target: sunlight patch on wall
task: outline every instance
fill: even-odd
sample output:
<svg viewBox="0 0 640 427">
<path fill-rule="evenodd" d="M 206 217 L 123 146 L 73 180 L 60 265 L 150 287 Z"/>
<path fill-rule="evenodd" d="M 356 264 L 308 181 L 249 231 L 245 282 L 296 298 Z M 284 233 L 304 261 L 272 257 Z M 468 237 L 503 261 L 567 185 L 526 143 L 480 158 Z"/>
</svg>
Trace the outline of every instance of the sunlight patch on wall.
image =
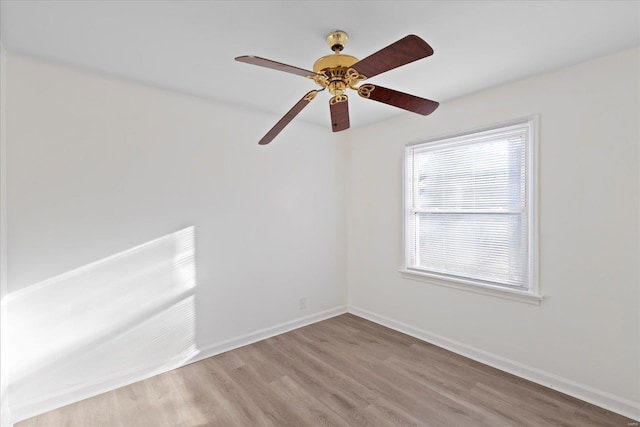
<svg viewBox="0 0 640 427">
<path fill-rule="evenodd" d="M 164 370 L 179 366 L 198 352 L 195 343 L 195 294 L 196 280 L 194 227 L 189 227 L 44 281 L 8 295 L 9 337 L 9 367 L 11 374 L 10 393 L 14 407 L 28 406 L 55 396 L 88 386 L 97 386 L 144 371 Z"/>
</svg>

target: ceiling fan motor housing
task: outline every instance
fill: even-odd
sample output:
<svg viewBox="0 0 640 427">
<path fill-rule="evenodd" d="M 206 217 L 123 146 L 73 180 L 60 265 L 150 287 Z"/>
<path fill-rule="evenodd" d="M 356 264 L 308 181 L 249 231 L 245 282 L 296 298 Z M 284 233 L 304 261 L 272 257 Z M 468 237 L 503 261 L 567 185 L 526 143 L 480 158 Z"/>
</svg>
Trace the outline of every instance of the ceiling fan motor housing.
<svg viewBox="0 0 640 427">
<path fill-rule="evenodd" d="M 358 59 L 350 55 L 340 54 L 339 52 L 329 55 L 324 56 L 315 61 L 313 67 L 313 71 L 317 73 L 325 72 L 325 70 L 340 69 L 348 69 L 353 65 L 358 62 Z"/>
</svg>

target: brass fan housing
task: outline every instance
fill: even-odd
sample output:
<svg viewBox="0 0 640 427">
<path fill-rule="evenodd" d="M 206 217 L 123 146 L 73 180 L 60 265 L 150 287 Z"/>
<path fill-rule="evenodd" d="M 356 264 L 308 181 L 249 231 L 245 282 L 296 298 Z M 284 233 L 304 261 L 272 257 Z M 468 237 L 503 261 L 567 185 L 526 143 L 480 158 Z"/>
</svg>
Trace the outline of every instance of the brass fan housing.
<svg viewBox="0 0 640 427">
<path fill-rule="evenodd" d="M 347 33 L 343 31 L 335 31 L 326 36 L 326 41 L 334 52 L 334 54 L 324 56 L 315 61 L 313 67 L 313 71 L 318 74 L 313 78 L 318 85 L 328 89 L 332 95 L 343 95 L 347 88 L 352 88 L 357 82 L 366 79 L 351 67 L 359 61 L 355 56 L 340 54 L 348 39 Z"/>
<path fill-rule="evenodd" d="M 324 56 L 320 58 L 314 63 L 313 68 L 313 72 L 320 73 L 328 69 L 332 69 L 341 68 L 347 69 L 360 60 L 350 55 L 346 55 L 336 52 L 336 53 L 329 55 Z"/>
</svg>

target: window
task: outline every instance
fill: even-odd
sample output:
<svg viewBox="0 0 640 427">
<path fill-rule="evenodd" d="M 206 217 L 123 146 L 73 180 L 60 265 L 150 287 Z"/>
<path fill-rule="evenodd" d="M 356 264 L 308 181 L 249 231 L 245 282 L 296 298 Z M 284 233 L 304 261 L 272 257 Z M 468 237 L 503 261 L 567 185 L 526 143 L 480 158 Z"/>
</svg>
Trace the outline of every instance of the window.
<svg viewBox="0 0 640 427">
<path fill-rule="evenodd" d="M 535 214 L 536 118 L 491 129 L 437 140 L 406 147 L 405 155 L 405 267 L 402 272 L 410 278 L 418 278 L 438 284 L 464 288 L 500 296 L 538 303 L 540 298 L 536 280 L 536 219 Z"/>
</svg>

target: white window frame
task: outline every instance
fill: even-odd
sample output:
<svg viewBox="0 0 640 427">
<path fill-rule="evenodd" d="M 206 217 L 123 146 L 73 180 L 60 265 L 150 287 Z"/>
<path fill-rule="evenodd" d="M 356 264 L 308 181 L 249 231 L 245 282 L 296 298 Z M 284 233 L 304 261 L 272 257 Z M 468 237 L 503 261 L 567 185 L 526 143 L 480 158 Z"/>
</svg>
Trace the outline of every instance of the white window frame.
<svg viewBox="0 0 640 427">
<path fill-rule="evenodd" d="M 540 304 L 542 297 L 538 276 L 538 202 L 537 186 L 538 178 L 537 174 L 538 162 L 538 138 L 539 116 L 536 115 L 462 133 L 406 145 L 403 162 L 403 227 L 404 231 L 403 246 L 403 266 L 399 271 L 404 278 L 478 293 L 531 304 Z M 528 219 L 528 241 L 527 260 L 528 264 L 527 289 L 519 289 L 469 278 L 457 277 L 414 269 L 408 264 L 411 257 L 410 234 L 415 232 L 410 225 L 409 215 L 412 215 L 412 197 L 413 176 L 408 164 L 412 150 L 419 146 L 428 146 L 429 144 L 460 143 L 516 125 L 526 125 L 528 129 L 525 147 L 526 182 L 525 186 L 526 196 L 526 207 Z"/>
</svg>

